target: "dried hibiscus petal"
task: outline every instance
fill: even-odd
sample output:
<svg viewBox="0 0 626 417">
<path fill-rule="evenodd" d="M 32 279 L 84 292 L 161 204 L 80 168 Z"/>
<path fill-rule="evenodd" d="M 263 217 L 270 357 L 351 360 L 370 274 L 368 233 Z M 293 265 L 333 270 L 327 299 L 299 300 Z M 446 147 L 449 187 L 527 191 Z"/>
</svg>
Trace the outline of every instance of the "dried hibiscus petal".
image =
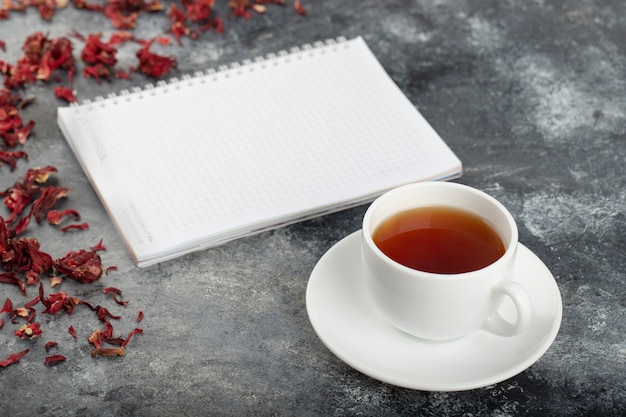
<svg viewBox="0 0 626 417">
<path fill-rule="evenodd" d="M 47 211 L 46 218 L 49 224 L 53 224 L 55 225 L 60 223 L 64 217 L 68 216 L 72 216 L 76 220 L 80 220 L 81 216 L 80 216 L 79 212 L 73 209 L 67 209 L 62 211 L 54 210 Z"/>
<path fill-rule="evenodd" d="M 0 88 L 0 137 L 6 146 L 10 148 L 17 146 L 19 144 L 24 144 L 35 126 L 35 122 L 31 120 L 25 126 L 19 114 L 19 108 L 24 102 L 19 94 L 14 94 L 6 88 Z M 15 68 L 0 61 L 0 73 L 8 77 Z M 5 86 L 8 82 L 9 78 L 5 78 Z"/>
<path fill-rule="evenodd" d="M 88 223 L 82 223 L 78 224 L 73 224 L 62 227 L 60 230 L 65 233 L 71 230 L 85 230 L 89 228 L 89 227 Z"/>
<path fill-rule="evenodd" d="M 294 0 L 294 8 L 299 15 L 305 15 L 306 13 L 306 9 L 302 4 L 300 0 Z"/>
<path fill-rule="evenodd" d="M 44 360 L 44 365 L 48 366 L 55 365 L 62 362 L 66 361 L 66 357 L 62 355 L 53 355 L 47 356 Z"/>
<path fill-rule="evenodd" d="M 53 287 L 62 284 L 64 278 L 56 276 L 52 276 L 51 278 L 50 276 L 50 286 Z"/>
<path fill-rule="evenodd" d="M 17 362 L 24 356 L 28 353 L 29 353 L 29 349 L 24 349 L 26 350 L 11 355 L 6 359 L 2 361 L 0 361 L 0 367 L 5 368 L 8 366 Z"/>
<path fill-rule="evenodd" d="M 124 356 L 125 354 L 125 348 L 123 347 L 111 348 L 106 348 L 98 347 L 100 348 L 96 348 L 91 351 L 91 356 L 95 358 L 96 357 L 101 356 L 105 357 Z"/>
<path fill-rule="evenodd" d="M 58 343 L 54 341 L 50 341 L 45 344 L 45 349 L 47 353 L 51 348 L 58 346 Z"/>
<path fill-rule="evenodd" d="M 59 199 L 67 196 L 70 189 L 56 186 L 49 186 L 45 187 L 41 187 L 39 196 L 33 203 L 31 210 L 31 212 L 38 224 L 41 223 L 44 213 L 49 210 L 52 209 Z"/>
<path fill-rule="evenodd" d="M 76 297 L 69 296 L 63 291 L 52 294 L 47 298 L 40 296 L 41 300 L 45 307 L 43 314 L 55 314 L 64 309 L 68 315 L 72 315 L 75 308 L 76 307 L 81 304 L 86 305 L 93 310 L 93 308 L 87 303 Z M 40 284 L 40 293 L 43 293 L 42 288 L 43 288 Z"/>
<path fill-rule="evenodd" d="M 105 318 L 117 319 L 115 320 L 121 319 L 121 316 L 116 316 L 112 314 L 109 310 L 101 306 L 96 306 L 96 312 L 98 319 L 102 321 L 107 319 Z"/>
<path fill-rule="evenodd" d="M 95 245 L 90 247 L 91 250 L 95 252 L 96 251 L 106 251 L 106 248 L 103 244 L 103 239 L 102 239 Z"/>
<path fill-rule="evenodd" d="M 61 273 L 82 283 L 92 282 L 100 279 L 103 273 L 103 267 L 100 256 L 94 251 L 78 250 L 80 251 L 70 251 L 65 257 L 55 260 L 54 263 L 55 268 Z"/>
<path fill-rule="evenodd" d="M 144 329 L 136 328 L 134 330 L 129 333 L 127 337 L 124 341 L 121 346 L 123 347 L 126 346 L 133 336 L 137 334 L 142 334 Z"/>
<path fill-rule="evenodd" d="M 149 50 L 154 40 L 150 40 L 140 49 L 137 51 L 136 55 L 139 60 L 139 64 L 137 70 L 146 75 L 157 78 L 162 76 L 170 71 L 177 66 L 177 62 L 175 58 L 159 55 Z"/>
<path fill-rule="evenodd" d="M 122 295 L 122 291 L 114 287 L 108 287 L 103 290 L 104 294 L 112 293 L 114 301 L 119 305 L 123 305 L 124 306 L 128 304 L 128 301 L 122 301 L 117 297 Z"/>
<path fill-rule="evenodd" d="M 18 275 L 13 272 L 9 272 L 5 273 L 0 273 L 0 282 L 10 284 L 17 285 L 20 289 L 23 295 L 26 295 L 26 283 L 19 278 Z"/>
<path fill-rule="evenodd" d="M 15 335 L 22 339 L 32 339 L 39 336 L 43 333 L 40 328 L 40 324 L 36 322 L 22 325 L 20 328 L 15 331 Z"/>
<path fill-rule="evenodd" d="M 9 244 L 5 251 L 1 254 L 4 265 L 4 269 L 9 271 L 26 272 L 27 280 L 27 285 L 31 285 L 38 282 L 37 275 L 50 271 L 53 264 L 52 258 L 48 254 L 41 251 L 39 242 L 34 238 L 16 238 L 10 240 Z"/>
<path fill-rule="evenodd" d="M 28 159 L 28 154 L 23 151 L 0 151 L 0 165 L 1 167 L 3 162 L 10 166 L 11 172 L 17 167 L 17 163 L 18 159 L 22 158 L 24 159 Z"/>
<path fill-rule="evenodd" d="M 11 299 L 7 298 L 3 307 L 0 311 L 0 315 L 2 313 L 7 313 L 12 314 L 14 311 L 13 305 Z"/>
<path fill-rule="evenodd" d="M 69 334 L 75 339 L 77 338 L 77 334 L 75 329 L 71 324 L 68 329 Z"/>
<path fill-rule="evenodd" d="M 67 71 L 69 80 L 72 79 L 75 68 L 71 42 L 66 38 L 60 38 L 50 39 L 40 31 L 28 36 L 23 45 L 24 55 L 18 59 L 16 65 L 12 66 L 7 64 L 3 66 L 3 73 L 5 76 L 5 87 L 12 89 L 16 89 L 21 87 L 27 83 L 33 83 L 38 80 L 49 81 L 52 77 L 53 72 L 57 69 L 61 69 Z"/>
<path fill-rule="evenodd" d="M 63 86 L 58 86 L 54 88 L 54 93 L 57 98 L 64 100 L 69 103 L 72 103 L 77 102 L 77 98 L 76 98 L 74 90 L 72 88 Z"/>
</svg>

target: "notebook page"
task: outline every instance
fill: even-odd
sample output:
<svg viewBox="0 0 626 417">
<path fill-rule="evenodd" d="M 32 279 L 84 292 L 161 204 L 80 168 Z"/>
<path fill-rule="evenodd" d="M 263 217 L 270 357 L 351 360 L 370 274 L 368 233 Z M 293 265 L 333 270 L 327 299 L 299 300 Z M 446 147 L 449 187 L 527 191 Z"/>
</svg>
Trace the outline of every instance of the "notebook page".
<svg viewBox="0 0 626 417">
<path fill-rule="evenodd" d="M 136 259 L 155 257 L 162 253 L 188 250 L 232 237 L 353 202 L 366 201 L 390 188 L 410 182 L 458 173 L 460 162 L 387 75 L 361 38 L 328 46 L 306 50 L 131 94 L 89 105 L 59 109 L 60 125 Z"/>
</svg>

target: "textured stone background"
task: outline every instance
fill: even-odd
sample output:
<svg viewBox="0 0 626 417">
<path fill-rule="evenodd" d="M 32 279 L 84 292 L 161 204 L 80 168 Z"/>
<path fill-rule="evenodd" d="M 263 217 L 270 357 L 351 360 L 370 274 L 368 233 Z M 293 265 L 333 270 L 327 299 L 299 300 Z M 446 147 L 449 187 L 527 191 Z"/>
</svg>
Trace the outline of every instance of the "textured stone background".
<svg viewBox="0 0 626 417">
<path fill-rule="evenodd" d="M 302 18 L 290 7 L 269 6 L 266 15 L 253 15 L 250 20 L 228 19 L 226 2 L 217 0 L 216 10 L 225 20 L 225 34 L 205 33 L 199 40 L 158 50 L 179 59 L 176 76 L 326 38 L 362 35 L 394 80 L 463 161 L 465 172 L 460 182 L 482 189 L 502 201 L 518 220 L 521 241 L 535 252 L 553 272 L 564 299 L 563 327 L 549 351 L 532 367 L 507 381 L 481 389 L 457 393 L 427 393 L 399 388 L 375 381 L 346 366 L 322 345 L 308 322 L 304 298 L 308 277 L 319 257 L 337 241 L 359 228 L 365 205 L 255 236 L 144 269 L 136 268 L 56 125 L 56 108 L 63 104 L 53 97 L 51 85 L 37 84 L 23 92 L 38 98 L 22 115 L 37 122 L 36 131 L 24 148 L 31 157 L 14 172 L 0 167 L 0 189 L 5 190 L 29 167 L 52 165 L 58 167 L 57 182 L 74 190 L 64 205 L 78 209 L 90 226 L 88 232 L 61 234 L 47 226 L 31 226 L 30 231 L 54 257 L 95 244 L 103 237 L 108 250 L 103 253 L 104 263 L 119 268 L 93 285 L 63 284 L 64 291 L 107 306 L 124 317 L 114 326 L 121 335 L 133 328 L 137 311 L 144 310 L 143 334 L 130 341 L 126 358 L 92 359 L 86 339 L 96 324 L 86 311 L 41 319 L 47 338 L 27 343 L 14 337 L 10 322 L 0 332 L 0 357 L 30 347 L 32 351 L 18 364 L 0 370 L 0 416 L 101 416 L 306 415 L 620 416 L 626 411 L 626 297 L 624 293 L 626 254 L 626 3 L 617 0 L 455 1 L 304 1 L 309 13 Z M 25 37 L 38 29 L 56 37 L 75 29 L 83 33 L 114 31 L 104 17 L 67 8 L 58 12 L 50 22 L 43 22 L 33 9 L 0 22 L 0 37 L 7 45 L 0 59 L 15 63 Z M 131 80 L 97 84 L 78 75 L 76 85 L 79 98 L 89 98 L 148 82 L 137 74 Z M 147 39 L 167 29 L 164 15 L 143 15 L 134 34 Z M 55 339 L 68 361 L 54 367 L 43 367 L 44 342 Z M 118 286 L 130 304 L 123 309 L 102 296 L 103 287 Z M 13 287 L 1 285 L 0 299 L 25 300 Z M 132 65 L 135 51 L 121 50 L 120 67 Z M 69 324 L 78 330 L 77 341 L 67 334 Z"/>
</svg>

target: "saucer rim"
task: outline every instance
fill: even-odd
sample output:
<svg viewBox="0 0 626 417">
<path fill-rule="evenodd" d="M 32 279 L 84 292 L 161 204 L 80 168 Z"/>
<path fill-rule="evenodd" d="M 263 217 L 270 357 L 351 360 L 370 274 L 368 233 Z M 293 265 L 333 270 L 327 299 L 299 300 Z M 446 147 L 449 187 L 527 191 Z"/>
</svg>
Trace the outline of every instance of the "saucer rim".
<svg viewBox="0 0 626 417">
<path fill-rule="evenodd" d="M 357 250 L 353 246 L 358 244 L 361 230 L 357 230 L 338 241 L 322 255 L 311 272 L 307 285 L 306 296 L 306 309 L 312 327 L 322 342 L 332 353 L 349 366 L 363 374 L 382 382 L 409 389 L 438 392 L 462 391 L 480 388 L 495 384 L 508 379 L 526 370 L 540 359 L 552 345 L 560 329 L 562 318 L 562 299 L 558 285 L 552 274 L 543 262 L 528 248 L 522 244 L 518 243 L 518 253 L 526 251 L 531 260 L 541 266 L 546 275 L 547 280 L 545 287 L 550 287 L 552 298 L 555 302 L 549 319 L 542 320 L 550 324 L 549 330 L 536 337 L 536 341 L 544 340 L 541 344 L 535 348 L 533 352 L 504 370 L 485 377 L 459 382 L 429 382 L 416 376 L 407 380 L 406 376 L 401 377 L 374 371 L 362 363 L 352 359 L 344 347 L 332 342 L 332 337 L 324 329 L 328 327 L 328 323 L 324 326 L 323 314 L 313 311 L 315 292 L 312 285 L 319 279 L 319 267 L 326 263 L 336 261 L 332 258 L 346 251 L 352 251 Z M 462 338 L 446 343 L 450 344 L 457 344 L 466 342 L 466 338 Z M 383 326 L 382 318 L 372 320 L 375 326 Z M 415 339 L 415 343 L 424 346 L 432 343 Z M 358 303 L 366 302 L 361 295 L 354 295 Z M 512 338 L 521 338 L 526 335 L 522 334 Z"/>
</svg>

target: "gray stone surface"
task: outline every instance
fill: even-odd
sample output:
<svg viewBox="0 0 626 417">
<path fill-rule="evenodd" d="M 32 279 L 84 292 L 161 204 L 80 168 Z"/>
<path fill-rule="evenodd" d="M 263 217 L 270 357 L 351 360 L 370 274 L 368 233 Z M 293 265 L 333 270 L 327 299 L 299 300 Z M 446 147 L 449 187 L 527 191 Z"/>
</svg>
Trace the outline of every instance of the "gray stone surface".
<svg viewBox="0 0 626 417">
<path fill-rule="evenodd" d="M 62 205 L 78 209 L 91 227 L 88 231 L 62 234 L 47 225 L 31 225 L 29 231 L 55 257 L 105 240 L 104 264 L 119 268 L 90 286 L 66 282 L 58 289 L 105 306 L 124 317 L 113 324 L 120 335 L 134 329 L 137 311 L 144 310 L 145 318 L 139 325 L 146 332 L 130 341 L 126 357 L 92 359 L 86 337 L 99 325 L 88 311 L 79 308 L 73 315 L 41 316 L 43 339 L 27 342 L 13 336 L 14 325 L 8 320 L 0 331 L 0 358 L 30 346 L 31 352 L 18 363 L 0 371 L 0 416 L 36 416 L 373 415 L 546 416 L 622 416 L 626 411 L 626 296 L 624 292 L 626 253 L 626 3 L 617 0 L 458 1 L 304 1 L 309 14 L 299 17 L 291 7 L 268 6 L 268 13 L 246 20 L 227 17 L 226 1 L 217 1 L 216 11 L 225 21 L 225 34 L 205 33 L 198 40 L 158 50 L 177 57 L 179 75 L 325 38 L 363 36 L 391 76 L 463 161 L 465 170 L 460 182 L 482 189 L 502 201 L 518 220 L 521 241 L 538 255 L 553 272 L 563 296 L 563 325 L 552 347 L 537 363 L 512 379 L 481 389 L 456 393 L 429 393 L 394 387 L 369 378 L 347 366 L 326 349 L 309 324 L 305 306 L 305 291 L 309 275 L 319 257 L 340 239 L 359 228 L 365 206 L 285 227 L 144 269 L 137 269 L 56 125 L 56 108 L 63 103 L 54 98 L 50 84 L 35 84 L 22 93 L 37 100 L 21 114 L 37 122 L 34 134 L 24 148 L 31 158 L 11 173 L 6 165 L 0 168 L 0 189 L 5 190 L 30 167 L 52 165 L 59 169 L 55 181 L 74 190 Z M 25 36 L 39 29 L 56 38 L 76 29 L 82 33 L 114 31 L 104 17 L 70 8 L 58 11 L 50 22 L 43 22 L 33 8 L 0 22 L 0 38 L 7 43 L 0 59 L 15 63 Z M 130 80 L 98 83 L 76 76 L 78 97 L 90 98 L 148 81 L 137 74 Z M 145 39 L 167 30 L 164 14 L 142 15 L 134 34 Z M 44 343 L 50 339 L 60 343 L 52 353 L 66 354 L 68 361 L 53 367 L 44 367 Z M 0 283 L 0 300 L 10 297 L 17 305 L 37 295 L 33 286 L 25 299 L 14 287 Z M 119 287 L 130 304 L 121 308 L 102 295 L 103 287 Z M 133 65 L 133 51 L 120 51 L 120 67 Z M 78 340 L 66 333 L 71 324 L 78 330 Z"/>
</svg>

